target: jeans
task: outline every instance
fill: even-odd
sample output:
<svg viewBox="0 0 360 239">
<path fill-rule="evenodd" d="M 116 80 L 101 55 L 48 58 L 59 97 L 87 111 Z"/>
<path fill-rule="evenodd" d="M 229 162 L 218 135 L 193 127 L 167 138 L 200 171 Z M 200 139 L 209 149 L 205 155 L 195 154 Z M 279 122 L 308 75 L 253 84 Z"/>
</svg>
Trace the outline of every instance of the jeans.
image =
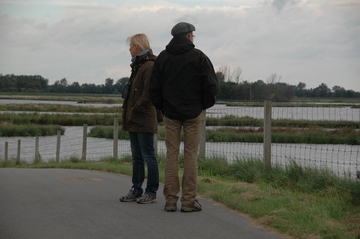
<svg viewBox="0 0 360 239">
<path fill-rule="evenodd" d="M 198 163 L 197 165 L 198 148 L 200 139 L 201 127 L 204 122 L 205 116 L 204 110 L 198 117 L 188 120 L 174 120 L 170 119 L 165 116 L 164 118 L 166 133 L 166 145 L 167 151 L 166 156 L 165 171 L 164 194 L 167 204 L 176 204 L 180 190 L 179 167 L 178 161 L 180 142 L 180 135 L 182 128 L 184 132 L 184 169 L 182 177 L 182 191 L 181 204 L 187 206 L 192 207 L 197 193 L 197 177 Z"/>
<path fill-rule="evenodd" d="M 142 187 L 145 177 L 145 171 L 144 162 L 146 162 L 148 171 L 147 184 L 145 192 L 149 192 L 156 195 L 156 193 L 159 187 L 159 172 L 157 159 L 155 154 L 154 141 L 154 134 L 150 133 L 129 132 L 131 146 L 133 165 L 133 173 L 132 178 L 133 188 L 143 191 Z"/>
</svg>

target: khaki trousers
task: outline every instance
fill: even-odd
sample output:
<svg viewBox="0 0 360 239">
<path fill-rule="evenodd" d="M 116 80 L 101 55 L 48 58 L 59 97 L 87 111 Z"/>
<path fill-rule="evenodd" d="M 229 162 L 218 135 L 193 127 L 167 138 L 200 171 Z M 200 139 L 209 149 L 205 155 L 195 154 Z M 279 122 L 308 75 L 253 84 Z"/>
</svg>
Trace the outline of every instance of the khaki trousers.
<svg viewBox="0 0 360 239">
<path fill-rule="evenodd" d="M 179 171 L 179 162 L 178 162 L 180 142 L 181 142 L 180 136 L 182 128 L 184 133 L 184 168 L 182 180 L 182 191 L 181 204 L 187 206 L 193 206 L 195 198 L 197 194 L 197 176 L 198 166 L 197 161 L 198 151 L 201 129 L 205 116 L 205 110 L 198 117 L 188 120 L 174 120 L 164 117 L 166 133 L 166 147 L 167 149 L 165 167 L 165 176 L 164 191 L 163 191 L 167 204 L 176 204 L 178 198 L 178 194 L 180 190 L 180 182 L 178 173 Z"/>
</svg>

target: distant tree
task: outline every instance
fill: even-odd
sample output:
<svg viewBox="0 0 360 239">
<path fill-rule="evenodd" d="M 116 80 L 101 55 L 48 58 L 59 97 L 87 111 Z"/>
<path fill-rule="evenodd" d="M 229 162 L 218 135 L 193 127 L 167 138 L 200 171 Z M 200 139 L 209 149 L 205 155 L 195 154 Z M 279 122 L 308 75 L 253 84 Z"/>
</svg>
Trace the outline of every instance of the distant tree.
<svg viewBox="0 0 360 239">
<path fill-rule="evenodd" d="M 61 82 L 59 82 L 61 86 L 67 87 L 68 86 L 68 82 L 67 82 L 66 78 L 64 78 L 59 81 Z"/>
<path fill-rule="evenodd" d="M 50 87 L 50 92 L 59 93 L 67 93 L 67 81 L 64 77 L 63 79 L 59 81 L 60 80 L 55 81 L 55 82 L 51 88 Z"/>
<path fill-rule="evenodd" d="M 218 84 L 221 85 L 224 81 L 225 83 L 225 76 L 223 72 L 219 71 L 217 71 L 216 74 L 216 76 L 218 80 Z"/>
<path fill-rule="evenodd" d="M 117 81 L 114 86 L 115 90 L 120 93 L 122 93 L 125 85 L 129 80 L 129 77 L 124 77 L 118 80 Z"/>
<path fill-rule="evenodd" d="M 15 83 L 17 82 L 13 80 L 13 76 L 15 75 L 2 75 L 1 73 L 0 78 L 0 91 L 3 92 L 17 92 L 18 90 Z"/>
<path fill-rule="evenodd" d="M 322 83 L 319 86 L 313 90 L 313 95 L 316 97 L 330 97 L 331 95 L 331 91 L 327 86 L 326 84 Z"/>
<path fill-rule="evenodd" d="M 281 81 L 282 76 L 281 75 L 277 75 L 277 73 L 273 73 L 266 79 L 268 85 L 269 84 L 275 84 Z"/>
<path fill-rule="evenodd" d="M 260 80 L 258 80 L 252 84 L 253 94 L 254 95 L 253 99 L 256 100 L 262 101 L 269 98 L 270 97 L 269 93 L 267 89 L 267 86 L 265 82 L 259 79 Z"/>
<path fill-rule="evenodd" d="M 228 82 L 232 81 L 236 83 L 239 83 L 240 81 L 240 77 L 242 73 L 242 69 L 241 67 L 237 67 L 234 69 L 230 69 L 232 68 L 228 65 L 222 65 L 224 66 L 220 66 L 218 72 L 221 72 L 223 81 Z"/>
<path fill-rule="evenodd" d="M 306 89 L 306 84 L 301 82 L 296 86 L 289 85 L 281 82 L 282 76 L 275 73 L 271 74 L 266 80 L 267 83 L 260 79 L 255 82 L 251 83 L 245 80 L 240 83 L 242 70 L 240 66 L 232 70 L 228 64 L 220 67 L 216 74 L 219 85 L 219 90 L 218 99 L 227 100 L 250 100 L 261 101 L 265 100 L 284 101 L 291 100 L 294 96 L 301 97 L 335 97 L 360 98 L 360 93 L 353 90 L 346 90 L 342 87 L 336 85 L 330 90 L 324 82 L 314 89 Z M 65 77 L 60 80 L 56 80 L 53 85 L 48 85 L 49 80 L 39 75 L 4 75 L 0 73 L 0 92 L 43 92 L 66 93 L 78 93 L 99 94 L 103 93 L 110 94 L 115 94 L 122 93 L 124 86 L 130 77 L 125 77 L 118 79 L 114 85 L 114 79 L 108 78 L 105 80 L 105 84 L 98 85 L 92 84 L 84 84 L 80 86 L 78 82 L 69 84 Z"/>
<path fill-rule="evenodd" d="M 280 82 L 275 84 L 274 97 L 274 99 L 272 100 L 279 102 L 287 102 L 294 98 L 295 94 L 294 93 L 294 86 L 289 85 L 285 83 L 280 83 Z"/>
<path fill-rule="evenodd" d="M 91 93 L 98 94 L 102 93 L 101 89 L 103 85 L 98 86 L 94 84 L 88 84 L 86 83 L 81 85 L 81 92 L 84 93 L 93 94 Z"/>
<path fill-rule="evenodd" d="M 332 88 L 333 92 L 333 96 L 336 97 L 345 97 L 346 91 L 343 87 L 337 86 L 335 86 Z"/>
<path fill-rule="evenodd" d="M 224 82 L 229 82 L 231 79 L 231 70 L 229 65 L 224 65 L 219 67 L 219 73 L 220 71 L 223 75 L 224 77 Z"/>
<path fill-rule="evenodd" d="M 220 99 L 224 99 L 237 100 L 239 95 L 239 89 L 238 84 L 237 84 L 234 82 L 226 82 L 220 85 L 219 86 L 219 92 L 217 97 Z"/>
<path fill-rule="evenodd" d="M 266 79 L 268 87 L 268 93 L 270 96 L 268 99 L 275 101 L 284 101 L 285 97 L 283 95 L 282 91 L 280 90 L 281 86 L 284 86 L 284 84 L 280 84 L 281 79 L 282 77 L 281 75 L 277 75 L 277 73 L 273 73 Z"/>
<path fill-rule="evenodd" d="M 81 93 L 81 88 L 79 83 L 77 82 L 73 82 L 72 84 L 67 87 L 67 92 L 70 93 Z"/>
<path fill-rule="evenodd" d="M 110 78 L 107 78 L 105 81 L 105 83 L 103 93 L 108 94 L 112 94 L 114 90 L 113 88 L 113 84 L 114 80 Z"/>
<path fill-rule="evenodd" d="M 295 94 L 295 96 L 300 97 L 305 97 L 306 95 L 306 84 L 302 82 L 298 82 L 300 83 L 294 88 Z"/>
<path fill-rule="evenodd" d="M 249 100 L 253 100 L 252 84 L 247 81 L 242 81 L 244 82 L 241 82 L 240 86 L 239 99 Z"/>
<path fill-rule="evenodd" d="M 241 67 L 237 67 L 232 71 L 231 75 L 231 79 L 236 83 L 239 83 L 240 81 L 240 77 L 242 72 L 242 68 Z"/>
<path fill-rule="evenodd" d="M 46 92 L 48 92 L 48 86 L 49 80 L 44 78 L 41 76 L 38 75 L 34 77 L 40 82 L 41 90 L 41 91 Z"/>
<path fill-rule="evenodd" d="M 357 94 L 355 91 L 351 90 L 347 90 L 345 93 L 345 97 L 350 98 L 360 97 L 360 93 L 358 92 Z"/>
</svg>

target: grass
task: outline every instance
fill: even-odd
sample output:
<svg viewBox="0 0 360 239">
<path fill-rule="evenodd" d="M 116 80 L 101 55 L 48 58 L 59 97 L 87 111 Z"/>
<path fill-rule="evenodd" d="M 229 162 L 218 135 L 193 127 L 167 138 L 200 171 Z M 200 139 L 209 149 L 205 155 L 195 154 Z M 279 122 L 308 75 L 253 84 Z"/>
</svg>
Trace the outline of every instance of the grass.
<svg viewBox="0 0 360 239">
<path fill-rule="evenodd" d="M 336 238 L 347 239 L 360 237 L 360 203 L 353 200 L 354 191 L 360 199 L 360 181 L 354 181 L 337 177 L 327 170 L 305 168 L 293 162 L 285 168 L 276 165 L 269 171 L 265 171 L 262 162 L 257 159 L 240 160 L 231 164 L 227 163 L 225 159 L 213 157 L 199 160 L 198 194 L 202 197 L 211 199 L 224 205 L 229 209 L 249 215 L 258 224 L 266 228 L 271 228 L 283 234 L 298 238 Z M 63 168 L 97 170 L 123 174 L 131 176 L 132 171 L 131 156 L 127 155 L 121 159 L 107 158 L 96 161 L 84 162 L 77 158 L 73 157 L 59 163 L 54 162 L 18 163 L 12 161 L 0 162 L 0 167 L 45 168 Z M 164 171 L 165 159 L 163 155 L 159 155 L 160 181 L 164 181 Z M 183 154 L 179 157 L 180 169 L 180 175 L 182 174 Z"/>
</svg>

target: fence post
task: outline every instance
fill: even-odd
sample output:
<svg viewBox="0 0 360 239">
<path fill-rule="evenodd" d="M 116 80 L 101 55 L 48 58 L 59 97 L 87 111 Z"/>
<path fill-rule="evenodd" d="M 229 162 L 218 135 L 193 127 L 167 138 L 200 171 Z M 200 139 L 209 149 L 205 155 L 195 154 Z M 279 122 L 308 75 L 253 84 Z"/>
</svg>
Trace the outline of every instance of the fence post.
<svg viewBox="0 0 360 239">
<path fill-rule="evenodd" d="M 61 136 L 61 132 L 59 129 L 57 132 L 57 138 L 56 153 L 56 162 L 59 163 L 60 153 L 60 148 Z"/>
<path fill-rule="evenodd" d="M 264 145 L 263 154 L 263 160 L 265 170 L 270 170 L 271 168 L 271 122 L 272 112 L 271 101 L 265 101 L 264 106 L 264 128 L 263 147 Z"/>
<path fill-rule="evenodd" d="M 35 162 L 38 162 L 40 158 L 39 157 L 39 136 L 36 136 L 35 141 Z"/>
<path fill-rule="evenodd" d="M 199 157 L 201 158 L 205 158 L 206 146 L 205 147 L 206 143 L 206 110 L 203 110 L 201 114 L 205 115 L 204 116 L 204 120 L 200 130 L 201 131 L 200 135 L 199 152 Z"/>
<path fill-rule="evenodd" d="M 6 162 L 8 159 L 8 142 L 5 142 L 5 146 L 4 159 Z"/>
<path fill-rule="evenodd" d="M 118 118 L 115 118 L 114 120 L 114 124 L 113 141 L 113 156 L 114 158 L 118 158 L 118 132 L 119 128 L 118 123 Z"/>
<path fill-rule="evenodd" d="M 81 160 L 86 161 L 87 145 L 87 124 L 84 124 L 83 127 L 83 136 L 82 151 L 82 155 Z"/>
<path fill-rule="evenodd" d="M 21 145 L 21 141 L 22 140 L 18 139 L 17 150 L 17 154 L 16 163 L 19 164 L 20 163 L 20 159 Z"/>
</svg>

